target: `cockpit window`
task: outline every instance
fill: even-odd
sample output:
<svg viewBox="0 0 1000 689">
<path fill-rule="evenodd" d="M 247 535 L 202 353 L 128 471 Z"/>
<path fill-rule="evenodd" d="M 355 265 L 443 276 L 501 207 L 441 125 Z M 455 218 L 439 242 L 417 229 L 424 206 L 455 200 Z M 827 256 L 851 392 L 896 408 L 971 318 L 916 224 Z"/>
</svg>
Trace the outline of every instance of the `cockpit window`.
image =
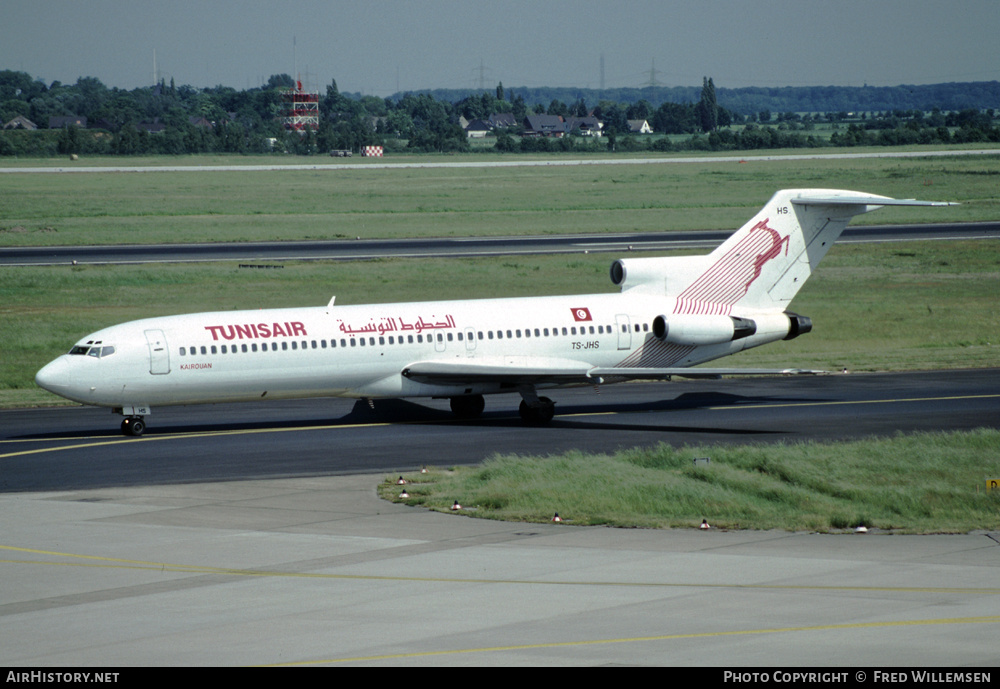
<svg viewBox="0 0 1000 689">
<path fill-rule="evenodd" d="M 103 346 L 99 343 L 96 344 L 88 343 L 85 345 L 77 345 L 72 348 L 69 353 L 71 355 L 86 355 L 97 358 L 109 357 L 115 353 L 115 346 Z"/>
</svg>

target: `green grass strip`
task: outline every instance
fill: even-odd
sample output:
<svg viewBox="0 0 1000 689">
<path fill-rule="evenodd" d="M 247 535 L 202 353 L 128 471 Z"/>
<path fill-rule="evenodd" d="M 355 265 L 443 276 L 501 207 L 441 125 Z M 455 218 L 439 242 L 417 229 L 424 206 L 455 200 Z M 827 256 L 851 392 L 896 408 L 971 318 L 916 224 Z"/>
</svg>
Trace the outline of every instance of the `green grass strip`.
<svg viewBox="0 0 1000 689">
<path fill-rule="evenodd" d="M 1000 529 L 1000 491 L 986 492 L 986 478 L 1000 475 L 1000 430 L 983 429 L 970 432 L 929 433 L 837 443 L 802 443 L 674 448 L 667 444 L 598 455 L 575 452 L 545 457 L 495 456 L 479 466 L 431 470 L 425 474 L 406 475 L 410 497 L 402 500 L 393 475 L 378 490 L 385 499 L 447 512 L 457 500 L 466 515 L 509 521 L 549 522 L 556 513 L 568 524 L 655 528 L 698 527 L 704 518 L 713 528 L 805 530 L 825 532 L 865 527 L 904 533 L 948 533 Z M 693 458 L 710 457 L 710 463 L 694 465 Z"/>
</svg>

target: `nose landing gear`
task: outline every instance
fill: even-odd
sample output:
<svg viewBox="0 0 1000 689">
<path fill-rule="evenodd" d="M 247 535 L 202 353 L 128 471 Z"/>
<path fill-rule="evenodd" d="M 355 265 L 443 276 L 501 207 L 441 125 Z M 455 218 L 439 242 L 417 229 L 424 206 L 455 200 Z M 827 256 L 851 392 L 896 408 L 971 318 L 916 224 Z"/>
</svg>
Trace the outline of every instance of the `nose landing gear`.
<svg viewBox="0 0 1000 689">
<path fill-rule="evenodd" d="M 145 432 L 146 425 L 142 416 L 131 416 L 126 418 L 122 421 L 121 428 L 124 435 L 132 437 L 139 437 Z"/>
</svg>

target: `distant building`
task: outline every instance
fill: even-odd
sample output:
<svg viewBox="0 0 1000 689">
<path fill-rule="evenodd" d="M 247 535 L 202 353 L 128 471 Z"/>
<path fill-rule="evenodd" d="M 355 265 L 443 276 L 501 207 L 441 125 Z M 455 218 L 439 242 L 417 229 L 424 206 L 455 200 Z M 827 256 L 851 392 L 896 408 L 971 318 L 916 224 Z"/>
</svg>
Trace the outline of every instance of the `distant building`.
<svg viewBox="0 0 1000 689">
<path fill-rule="evenodd" d="M 18 129 L 29 130 L 36 130 L 38 126 L 23 116 L 20 115 L 15 117 L 3 125 L 3 129 L 8 130 Z"/>
<path fill-rule="evenodd" d="M 213 123 L 206 118 L 202 116 L 192 116 L 188 118 L 188 120 L 190 125 L 210 130 L 214 129 Z"/>
<path fill-rule="evenodd" d="M 489 116 L 489 123 L 494 129 L 503 128 L 517 127 L 518 125 L 516 117 L 511 113 L 496 113 Z"/>
<path fill-rule="evenodd" d="M 87 118 L 84 116 L 77 116 L 62 116 L 50 117 L 48 123 L 48 129 L 61 129 L 73 126 L 83 129 L 87 128 Z"/>
<path fill-rule="evenodd" d="M 560 138 L 564 136 L 566 132 L 566 127 L 562 117 L 553 115 L 530 115 L 525 117 L 523 124 L 524 131 L 523 132 L 524 136 L 538 136 L 555 137 Z"/>
<path fill-rule="evenodd" d="M 643 119 L 639 120 L 629 120 L 627 121 L 630 133 L 641 134 L 650 134 L 654 132 L 646 120 Z"/>
<path fill-rule="evenodd" d="M 566 118 L 566 129 L 570 132 L 578 131 L 580 135 L 587 136 L 598 137 L 602 137 L 603 123 L 598 118 L 591 116 L 586 117 L 570 117 Z"/>
<path fill-rule="evenodd" d="M 137 124 L 136 129 L 141 131 L 145 131 L 150 134 L 160 134 L 166 130 L 166 124 L 159 121 L 159 118 L 156 118 L 152 121 L 144 121 Z"/>
<path fill-rule="evenodd" d="M 472 120 L 465 128 L 468 138 L 485 138 L 493 129 L 489 123 L 479 119 Z"/>
</svg>

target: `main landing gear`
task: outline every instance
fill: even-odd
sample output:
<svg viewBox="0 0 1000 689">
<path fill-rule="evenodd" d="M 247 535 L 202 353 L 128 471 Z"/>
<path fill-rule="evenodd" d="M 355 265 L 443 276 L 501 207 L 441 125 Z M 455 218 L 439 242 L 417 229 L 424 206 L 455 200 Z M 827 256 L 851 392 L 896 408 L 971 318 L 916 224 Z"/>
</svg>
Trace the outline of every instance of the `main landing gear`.
<svg viewBox="0 0 1000 689">
<path fill-rule="evenodd" d="M 519 390 L 523 398 L 519 407 L 519 413 L 524 423 L 533 426 L 545 425 L 554 418 L 554 402 L 550 398 L 537 396 L 533 387 L 527 386 Z M 478 418 L 485 409 L 485 401 L 483 395 L 463 395 L 449 398 L 452 412 L 461 419 L 469 419 Z"/>
<path fill-rule="evenodd" d="M 544 397 L 537 397 L 537 404 L 532 404 L 526 400 L 522 400 L 519 406 L 519 413 L 525 424 L 535 426 L 546 425 L 554 418 L 554 403 L 550 398 Z"/>
<path fill-rule="evenodd" d="M 132 437 L 139 437 L 145 432 L 146 425 L 142 416 L 131 416 L 126 418 L 122 421 L 121 428 L 124 435 Z"/>
<path fill-rule="evenodd" d="M 485 407 L 485 398 L 481 395 L 464 395 L 450 398 L 450 406 L 453 413 L 460 418 L 467 419 L 478 418 L 482 413 Z"/>
</svg>

